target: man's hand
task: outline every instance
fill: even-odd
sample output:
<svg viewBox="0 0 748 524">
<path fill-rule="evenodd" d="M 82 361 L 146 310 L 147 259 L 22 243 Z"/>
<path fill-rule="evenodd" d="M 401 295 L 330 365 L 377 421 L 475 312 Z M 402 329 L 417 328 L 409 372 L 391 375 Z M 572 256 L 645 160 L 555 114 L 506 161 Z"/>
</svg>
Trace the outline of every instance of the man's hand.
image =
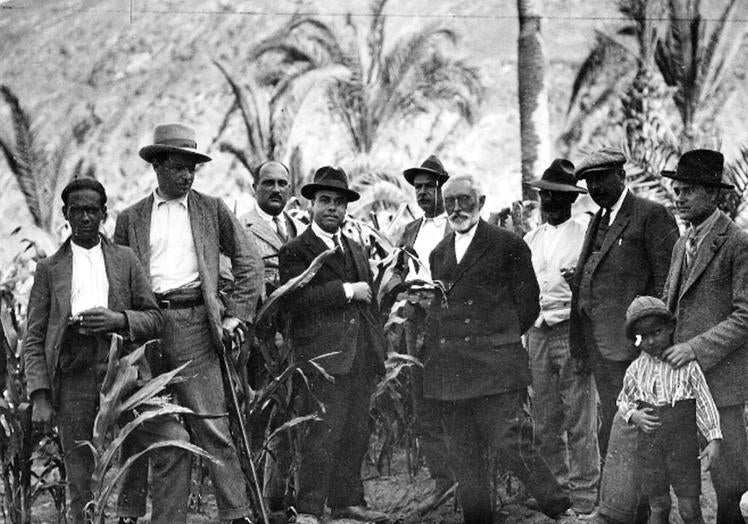
<svg viewBox="0 0 748 524">
<path fill-rule="evenodd" d="M 225 317 L 222 321 L 222 332 L 224 341 L 229 340 L 236 334 L 237 342 L 242 345 L 247 335 L 245 332 L 245 326 L 242 321 L 235 317 Z"/>
<path fill-rule="evenodd" d="M 704 461 L 704 469 L 709 470 L 713 464 L 717 461 L 720 451 L 720 447 L 721 441 L 716 439 L 710 441 L 698 457 Z"/>
<path fill-rule="evenodd" d="M 79 313 L 81 328 L 88 330 L 94 333 L 102 333 L 115 332 L 126 328 L 126 315 L 122 312 L 116 312 L 104 307 L 96 307 Z"/>
<path fill-rule="evenodd" d="M 696 359 L 696 357 L 690 345 L 686 343 L 678 343 L 664 350 L 661 358 L 675 368 L 679 368 Z"/>
<path fill-rule="evenodd" d="M 362 301 L 370 304 L 372 297 L 372 291 L 367 282 L 356 282 L 350 284 L 353 292 L 352 300 Z"/>
<path fill-rule="evenodd" d="M 32 428 L 43 435 L 46 435 L 51 433 L 55 423 L 55 414 L 48 397 L 48 392 L 44 390 L 37 390 L 32 395 Z"/>
<path fill-rule="evenodd" d="M 577 266 L 573 265 L 569 267 L 560 268 L 561 275 L 565 280 L 568 285 L 571 286 L 573 281 L 575 272 Z"/>
<path fill-rule="evenodd" d="M 640 429 L 646 433 L 651 433 L 660 427 L 659 417 L 653 414 L 653 408 L 644 408 L 633 412 L 629 420 Z"/>
</svg>

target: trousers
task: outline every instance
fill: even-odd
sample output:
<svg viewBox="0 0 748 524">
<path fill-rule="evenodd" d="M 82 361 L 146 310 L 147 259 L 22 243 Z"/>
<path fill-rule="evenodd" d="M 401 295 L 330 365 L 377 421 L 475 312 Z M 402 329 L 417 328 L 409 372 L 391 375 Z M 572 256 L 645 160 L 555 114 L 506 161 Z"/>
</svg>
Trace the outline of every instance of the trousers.
<svg viewBox="0 0 748 524">
<path fill-rule="evenodd" d="M 94 457 L 88 447 L 79 445 L 80 441 L 92 441 L 94 421 L 98 410 L 100 388 L 104 370 L 96 361 L 105 358 L 106 352 L 100 347 L 98 358 L 84 364 L 76 365 L 74 371 L 60 373 L 59 394 L 57 415 L 68 486 L 70 520 L 74 524 L 83 524 L 85 520 L 84 508 L 93 497 L 91 478 L 95 467 Z M 163 524 L 185 522 L 189 487 L 190 461 L 180 450 L 163 448 L 153 453 L 153 517 L 151 522 Z M 159 417 L 139 426 L 129 437 L 127 441 L 142 449 L 159 440 L 187 440 L 186 432 L 177 419 L 168 417 Z M 130 497 L 132 493 L 147 490 L 147 476 L 134 476 L 131 483 L 121 485 L 118 504 Z"/>
<path fill-rule="evenodd" d="M 240 464 L 238 454 L 231 438 L 219 359 L 211 334 L 207 313 L 204 304 L 188 308 L 164 310 L 164 327 L 162 333 L 162 351 L 168 367 L 175 367 L 190 362 L 181 374 L 186 380 L 173 386 L 173 393 L 178 403 L 199 414 L 225 415 L 217 418 L 185 417 L 185 421 L 195 444 L 199 446 L 220 462 L 206 461 L 214 490 L 219 520 L 230 520 L 251 515 L 252 511 L 247 498 L 245 477 Z M 141 515 L 145 512 L 145 493 L 138 492 L 118 506 L 118 515 L 130 514 Z M 126 477 L 123 483 L 131 482 L 134 474 Z"/>
<path fill-rule="evenodd" d="M 561 499 L 567 498 L 556 481 L 548 465 L 539 454 L 532 434 L 532 430 L 522 408 L 526 395 L 526 390 L 505 392 L 487 396 L 455 401 L 436 401 L 445 428 L 449 464 L 459 483 L 458 492 L 466 524 L 493 523 L 489 478 L 485 458 L 486 446 L 492 446 L 501 465 L 520 479 L 543 509 L 555 504 Z"/>
<path fill-rule="evenodd" d="M 577 374 L 570 359 L 569 340 L 569 323 L 567 321 L 551 326 L 532 327 L 528 334 L 528 348 L 532 381 L 532 413 L 535 426 L 535 434 L 540 443 L 539 453 L 548 463 L 556 479 L 570 494 L 573 509 L 579 513 L 591 513 L 596 506 L 600 467 L 600 460 L 597 436 L 597 395 L 592 374 Z"/>
</svg>

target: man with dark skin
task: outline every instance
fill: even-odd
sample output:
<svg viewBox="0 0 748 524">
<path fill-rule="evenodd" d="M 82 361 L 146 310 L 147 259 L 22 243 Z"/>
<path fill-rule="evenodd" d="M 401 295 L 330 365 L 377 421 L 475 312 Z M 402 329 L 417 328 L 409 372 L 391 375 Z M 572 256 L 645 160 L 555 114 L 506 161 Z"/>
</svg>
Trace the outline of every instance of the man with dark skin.
<svg viewBox="0 0 748 524">
<path fill-rule="evenodd" d="M 577 186 L 573 164 L 565 159 L 556 159 L 543 174 L 542 178 L 527 184 L 539 190 L 542 216 L 546 221 L 524 237 L 531 250 L 533 266 L 540 288 L 540 314 L 528 332 L 527 343 L 532 381 L 532 412 L 535 424 L 535 432 L 540 442 L 540 453 L 548 463 L 556 479 L 571 496 L 572 510 L 577 514 L 590 515 L 596 506 L 600 464 L 597 436 L 597 395 L 589 372 L 580 373 L 569 351 L 569 325 L 571 290 L 567 279 L 574 271 L 585 235 L 585 226 L 571 217 L 572 204 L 585 190 Z"/>
<path fill-rule="evenodd" d="M 723 438 L 718 459 L 714 463 L 710 472 L 717 497 L 717 523 L 741 522 L 742 518 L 739 506 L 741 496 L 748 488 L 748 442 L 744 417 L 745 402 L 748 398 L 748 381 L 745 376 L 748 365 L 748 235 L 718 208 L 721 190 L 728 190 L 734 187 L 721 181 L 725 160 L 720 152 L 703 149 L 685 152 L 679 160 L 676 172 L 664 171 L 663 176 L 673 179 L 672 187 L 678 214 L 688 225 L 685 235 L 680 238 L 674 249 L 664 293 L 666 304 L 677 320 L 673 346 L 664 350 L 663 359 L 677 369 L 695 360 L 703 370 L 718 409 Z"/>
<path fill-rule="evenodd" d="M 72 235 L 55 254 L 39 262 L 29 302 L 28 328 L 24 345 L 24 357 L 28 388 L 32 402 L 32 424 L 43 433 L 49 432 L 56 421 L 59 428 L 66 468 L 71 520 L 75 523 L 85 522 L 84 507 L 92 497 L 91 484 L 94 462 L 89 449 L 77 445 L 78 441 L 91 440 L 101 385 L 106 367 L 110 333 L 121 334 L 129 346 L 159 337 L 163 318 L 144 273 L 132 250 L 111 243 L 99 233 L 100 224 L 106 217 L 106 194 L 101 184 L 92 179 L 74 179 L 63 191 L 63 212 L 70 225 Z M 152 522 L 169 523 L 185 522 L 191 458 L 178 450 L 161 449 L 150 455 L 153 465 L 153 503 Z M 139 427 L 127 440 L 144 448 L 158 440 L 189 440 L 187 433 L 175 418 L 159 417 Z M 123 487 L 120 498 L 129 496 L 128 489 L 144 489 L 148 477 L 143 477 L 130 487 Z"/>
</svg>

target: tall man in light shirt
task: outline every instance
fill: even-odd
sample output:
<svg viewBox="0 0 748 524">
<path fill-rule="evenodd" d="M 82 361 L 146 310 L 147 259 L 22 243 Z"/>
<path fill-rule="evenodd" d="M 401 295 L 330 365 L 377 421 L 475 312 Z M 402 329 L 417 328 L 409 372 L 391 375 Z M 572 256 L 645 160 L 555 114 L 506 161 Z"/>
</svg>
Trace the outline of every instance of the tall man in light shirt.
<svg viewBox="0 0 748 524">
<path fill-rule="evenodd" d="M 132 250 L 111 243 L 99 233 L 99 226 L 106 216 L 106 194 L 102 184 L 92 179 L 74 179 L 62 190 L 63 212 L 70 225 L 72 235 L 56 253 L 38 263 L 29 302 L 27 331 L 24 343 L 24 358 L 28 391 L 33 405 L 32 420 L 35 427 L 46 434 L 57 421 L 65 461 L 71 521 L 76 524 L 85 522 L 84 507 L 92 498 L 91 483 L 94 461 L 89 448 L 77 445 L 78 441 L 91 441 L 101 385 L 105 373 L 109 346 L 108 334 L 117 333 L 123 336 L 129 346 L 158 337 L 163 319 L 144 272 Z M 153 501 L 152 522 L 167 523 L 185 522 L 189 487 L 190 457 L 175 449 L 163 449 L 151 454 L 153 462 Z M 158 417 L 137 429 L 128 439 L 143 448 L 157 440 L 188 440 L 187 433 L 177 420 L 169 417 Z M 142 476 L 130 489 L 145 489 L 148 476 Z M 119 498 L 126 497 L 128 487 L 124 487 Z"/>
<path fill-rule="evenodd" d="M 745 403 L 748 398 L 748 381 L 745 374 L 748 369 L 748 235 L 717 207 L 721 190 L 730 190 L 734 187 L 722 181 L 724 162 L 722 154 L 716 151 L 700 149 L 683 153 L 676 170 L 663 172 L 663 176 L 672 178 L 677 213 L 688 225 L 688 230 L 675 246 L 664 292 L 665 302 L 677 321 L 673 345 L 664 351 L 663 360 L 679 368 L 695 360 L 702 368 L 718 409 L 723 436 L 719 457 L 710 472 L 717 497 L 717 523 L 740 522 L 742 518 L 739 507 L 741 495 L 748 489 L 748 444 L 744 414 Z"/>
<path fill-rule="evenodd" d="M 571 289 L 565 276 L 574 271 L 584 238 L 586 226 L 571 218 L 571 208 L 578 195 L 587 192 L 577 186 L 573 164 L 565 159 L 556 159 L 543 174 L 542 178 L 527 184 L 539 189 L 541 209 L 545 222 L 524 237 L 531 250 L 533 266 L 540 288 L 540 314 L 528 333 L 527 343 L 532 379 L 532 412 L 541 453 L 561 485 L 571 493 L 572 510 L 579 514 L 591 514 L 596 505 L 600 466 L 597 436 L 597 396 L 591 373 L 580 373 L 569 352 L 569 322 L 571 299 Z"/>
<path fill-rule="evenodd" d="M 303 273 L 317 256 L 334 249 L 308 284 L 284 299 L 284 307 L 290 313 L 292 348 L 298 361 L 309 377 L 300 394 L 305 414 L 318 413 L 322 421 L 312 423 L 301 450 L 297 499 L 297 524 L 318 524 L 327 504 L 334 518 L 376 522 L 386 520 L 386 514 L 367 508 L 360 472 L 369 441 L 369 403 L 376 384 L 376 378 L 384 373 L 384 341 L 370 266 L 362 247 L 340 232 L 349 202 L 358 200 L 359 194 L 349 188 L 346 173 L 340 168 L 325 165 L 315 172 L 313 182 L 302 187 L 301 194 L 312 202 L 313 221 L 309 227 L 280 249 L 280 278 L 282 285 Z M 315 359 L 335 381 L 329 380 L 304 361 Z M 320 402 L 325 406 L 324 412 L 320 413 Z"/>
<path fill-rule="evenodd" d="M 493 521 L 488 473 L 485 460 L 487 445 L 492 447 L 500 464 L 524 482 L 544 513 L 555 518 L 570 507 L 569 497 L 563 492 L 524 426 L 528 422 L 522 409 L 530 379 L 527 354 L 521 344 L 521 337 L 532 325 L 539 313 L 539 290 L 532 266 L 530 250 L 522 240 L 512 233 L 489 224 L 479 217 L 486 198 L 474 176 L 458 176 L 450 178 L 443 188 L 444 203 L 453 232 L 442 240 L 432 252 L 430 258 L 431 275 L 442 282 L 446 291 L 445 301 L 435 300 L 430 311 L 424 362 L 423 393 L 438 411 L 446 434 L 449 463 L 459 483 L 459 495 L 466 524 L 481 524 Z"/>
<path fill-rule="evenodd" d="M 132 247 L 145 267 L 166 319 L 161 341 L 166 365 L 171 367 L 190 362 L 182 374 L 189 379 L 175 386 L 177 400 L 197 413 L 225 413 L 227 409 L 217 351 L 225 339 L 252 321 L 262 284 L 261 261 L 238 221 L 220 199 L 208 196 L 191 189 L 197 165 L 211 159 L 197 150 L 194 130 L 182 124 L 164 124 L 155 127 L 153 144 L 140 149 L 140 156 L 152 165 L 159 184 L 152 194 L 123 211 L 117 219 L 114 238 L 117 243 Z M 209 462 L 208 466 L 216 496 L 219 519 L 245 523 L 251 513 L 243 475 L 236 449 L 231 439 L 227 417 L 205 419 L 193 417 L 186 420 L 198 444 L 219 460 L 220 464 Z M 231 294 L 222 303 L 218 291 L 220 253 L 230 258 L 234 284 Z M 141 514 L 143 499 L 131 501 L 119 510 Z"/>
<path fill-rule="evenodd" d="M 441 188 L 450 177 L 440 160 L 434 155 L 430 155 L 420 166 L 407 169 L 403 172 L 406 181 L 414 187 L 418 204 L 425 215 L 407 224 L 398 245 L 405 248 L 413 248 L 421 262 L 416 271 L 416 263 L 408 258 L 408 280 L 416 279 L 430 281 L 431 277 L 428 261 L 431 251 L 451 230 L 445 213 Z M 421 449 L 430 474 L 435 483 L 435 490 L 421 501 L 421 509 L 426 510 L 431 508 L 454 483 L 453 476 L 446 462 L 446 452 L 439 416 L 429 400 L 422 398 L 422 369 L 412 368 L 412 389 L 416 404 L 416 417 L 415 426 Z M 411 305 L 415 319 L 408 318 L 403 324 L 404 335 L 407 353 L 421 359 L 421 348 L 415 347 L 422 338 L 422 334 L 417 331 L 423 328 L 420 318 L 424 315 L 420 305 Z"/>
</svg>

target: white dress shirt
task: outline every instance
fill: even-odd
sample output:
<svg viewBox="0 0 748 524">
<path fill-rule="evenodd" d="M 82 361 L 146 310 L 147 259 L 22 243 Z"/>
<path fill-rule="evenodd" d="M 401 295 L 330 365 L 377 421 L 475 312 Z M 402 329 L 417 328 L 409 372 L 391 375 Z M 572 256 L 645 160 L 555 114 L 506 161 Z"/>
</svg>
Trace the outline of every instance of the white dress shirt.
<svg viewBox="0 0 748 524">
<path fill-rule="evenodd" d="M 151 219 L 150 244 L 150 264 L 151 284 L 154 292 L 161 293 L 182 287 L 198 287 L 200 283 L 196 251 L 193 238 L 188 209 L 188 194 L 179 199 L 165 200 L 154 190 L 154 200 Z"/>
<path fill-rule="evenodd" d="M 476 231 L 478 222 L 477 222 L 467 231 L 463 233 L 455 231 L 455 238 L 454 242 L 456 261 L 459 264 L 472 241 Z"/>
<path fill-rule="evenodd" d="M 424 216 L 421 222 L 413 247 L 416 252 L 419 259 L 423 262 L 416 273 L 415 268 L 415 263 L 410 259 L 410 273 L 415 275 L 414 278 L 429 281 L 431 280 L 431 276 L 429 264 L 429 256 L 438 243 L 443 239 L 447 221 L 447 217 L 446 212 L 432 218 Z"/>
<path fill-rule="evenodd" d="M 538 318 L 535 323 L 536 328 L 541 326 L 544 320 L 549 326 L 554 325 L 569 319 L 570 315 L 571 293 L 570 287 L 562 275 L 561 268 L 569 268 L 576 266 L 585 236 L 586 226 L 571 218 L 556 227 L 546 222 L 525 235 L 524 240 L 531 249 L 533 266 L 540 289 L 540 302 L 541 310 Z"/>
<path fill-rule="evenodd" d="M 83 311 L 96 307 L 108 307 L 108 301 L 109 285 L 103 253 L 100 242 L 95 246 L 89 249 L 84 248 L 71 241 L 72 255 L 72 272 L 70 301 L 72 315 L 76 315 Z"/>
<path fill-rule="evenodd" d="M 334 234 L 328 232 L 322 229 L 316 222 L 312 221 L 311 225 L 312 231 L 327 247 L 329 249 L 335 248 L 337 247 L 343 249 L 342 238 L 342 232 L 340 229 Z M 343 286 L 347 301 L 350 301 L 353 297 L 353 289 L 351 283 L 343 282 Z M 336 241 L 336 235 L 338 241 L 342 243 L 339 246 Z"/>
</svg>

